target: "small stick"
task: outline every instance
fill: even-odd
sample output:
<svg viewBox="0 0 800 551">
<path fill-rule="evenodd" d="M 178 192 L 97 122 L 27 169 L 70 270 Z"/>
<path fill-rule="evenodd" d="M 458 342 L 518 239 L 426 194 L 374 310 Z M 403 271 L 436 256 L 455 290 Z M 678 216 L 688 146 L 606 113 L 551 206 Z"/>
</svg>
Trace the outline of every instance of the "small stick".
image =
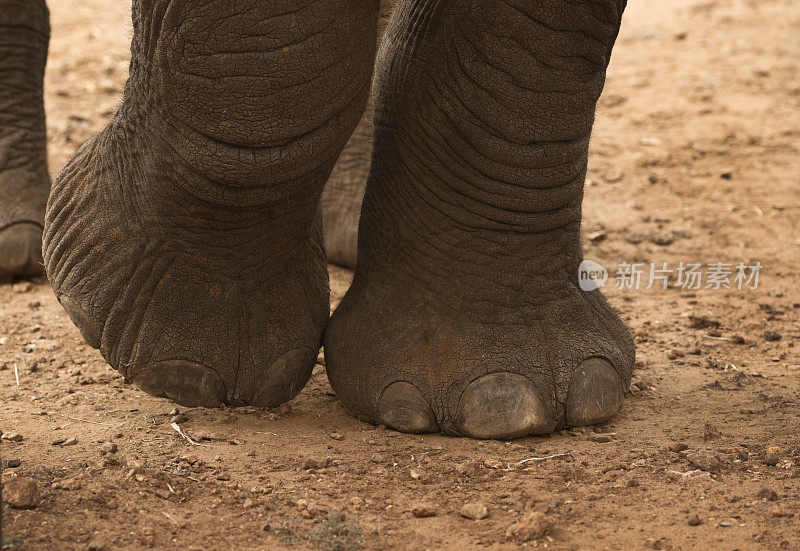
<svg viewBox="0 0 800 551">
<path fill-rule="evenodd" d="M 167 513 L 163 511 L 162 510 L 162 514 L 171 521 L 174 525 L 178 526 L 178 523 Z"/>
<path fill-rule="evenodd" d="M 93 424 L 102 425 L 111 427 L 115 427 L 115 425 L 107 423 L 105 423 L 94 421 L 66 416 L 66 418 L 71 420 L 88 423 Z"/>
<path fill-rule="evenodd" d="M 529 462 L 542 461 L 554 458 L 561 457 L 568 455 L 567 453 L 560 453 L 558 454 L 553 454 L 548 456 L 540 457 L 533 457 L 522 460 L 516 463 L 519 464 L 523 464 Z"/>
<path fill-rule="evenodd" d="M 15 361 L 14 366 L 14 370 L 16 379 L 16 383 L 19 388 L 20 384 L 18 369 L 17 363 Z"/>
<path fill-rule="evenodd" d="M 212 446 L 200 444 L 196 442 L 190 437 L 185 433 L 182 430 L 178 424 L 174 422 L 170 423 L 170 424 L 173 429 L 190 444 L 196 446 L 210 447 Z"/>
<path fill-rule="evenodd" d="M 709 335 L 705 335 L 704 338 L 716 340 L 732 342 L 736 342 L 732 339 L 723 337 L 718 337 Z"/>
</svg>

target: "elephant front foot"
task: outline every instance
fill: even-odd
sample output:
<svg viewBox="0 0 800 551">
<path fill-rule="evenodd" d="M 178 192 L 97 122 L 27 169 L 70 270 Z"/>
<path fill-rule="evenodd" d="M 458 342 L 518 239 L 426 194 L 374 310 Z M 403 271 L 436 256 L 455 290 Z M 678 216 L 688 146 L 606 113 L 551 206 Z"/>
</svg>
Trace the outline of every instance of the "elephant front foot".
<svg viewBox="0 0 800 551">
<path fill-rule="evenodd" d="M 360 218 L 358 255 L 353 284 L 330 320 L 325 337 L 326 362 L 331 383 L 347 410 L 366 420 L 409 432 L 439 431 L 481 438 L 512 438 L 605 421 L 618 412 L 634 366 L 634 344 L 626 328 L 598 291 L 586 293 L 579 288 L 581 202 L 593 117 L 625 2 L 621 0 L 533 2 L 455 0 L 448 2 L 409 2 L 395 12 L 377 63 L 374 151 Z"/>
<path fill-rule="evenodd" d="M 148 393 L 187 406 L 251 405 L 272 407 L 290 399 L 304 387 L 313 369 L 329 311 L 328 282 L 319 218 L 313 197 L 293 202 L 293 208 L 281 210 L 268 201 L 256 202 L 253 190 L 232 189 L 215 203 L 212 195 L 197 196 L 210 188 L 210 182 L 185 165 L 157 140 L 150 141 L 114 122 L 78 152 L 54 183 L 46 215 L 44 251 L 46 268 L 57 298 L 88 344 L 100 350 L 107 361 L 136 386 Z M 248 209 L 222 202 L 223 197 L 247 201 Z"/>
<path fill-rule="evenodd" d="M 585 293 L 567 276 L 562 281 L 532 278 L 524 289 L 500 284 L 502 272 L 471 273 L 461 277 L 444 264 L 440 276 L 417 278 L 400 267 L 383 267 L 356 281 L 329 322 L 325 340 L 326 363 L 331 383 L 347 410 L 362 419 L 411 433 L 432 432 L 501 439 L 548 433 L 566 427 L 596 424 L 610 419 L 619 410 L 634 366 L 634 345 L 627 329 L 597 291 Z"/>
<path fill-rule="evenodd" d="M 374 51 L 377 10 L 373 2 L 316 2 L 312 9 L 286 10 L 272 2 L 249 2 L 246 9 L 232 9 L 228 3 L 173 2 L 156 0 L 134 10 L 133 62 L 122 107 L 108 127 L 78 151 L 54 183 L 47 209 L 44 240 L 45 266 L 57 297 L 90 346 L 98 347 L 108 362 L 142 390 L 187 406 L 251 405 L 274 406 L 291 399 L 304 387 L 314 367 L 329 312 L 329 290 L 319 202 L 322 186 L 361 115 L 367 99 Z"/>
</svg>

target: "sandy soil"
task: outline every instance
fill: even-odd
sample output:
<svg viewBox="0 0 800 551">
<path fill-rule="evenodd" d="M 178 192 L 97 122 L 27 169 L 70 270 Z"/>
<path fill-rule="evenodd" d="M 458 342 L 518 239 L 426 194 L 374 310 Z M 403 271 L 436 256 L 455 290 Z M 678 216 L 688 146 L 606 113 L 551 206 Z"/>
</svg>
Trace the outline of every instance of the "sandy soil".
<svg viewBox="0 0 800 551">
<path fill-rule="evenodd" d="M 507 528 L 534 513 L 540 529 L 525 546 L 558 549 L 800 549 L 800 270 L 800 166 L 800 9 L 794 0 L 637 0 L 630 3 L 598 112 L 585 204 L 586 256 L 613 270 L 606 292 L 631 328 L 638 343 L 637 371 L 621 415 L 605 426 L 507 442 L 484 442 L 438 436 L 408 436 L 364 424 L 345 416 L 331 392 L 321 365 L 300 397 L 276 410 L 189 409 L 173 419 L 189 438 L 184 438 L 171 427 L 173 405 L 130 388 L 81 339 L 43 280 L 0 286 L 0 407 L 4 482 L 18 475 L 37 479 L 42 502 L 33 510 L 8 509 L 5 514 L 6 547 L 18 549 L 284 549 L 515 549 L 519 544 L 506 538 Z M 126 74 L 130 32 L 128 6 L 120 0 L 51 0 L 53 36 L 46 83 L 52 172 L 114 113 Z M 763 265 L 757 290 L 719 289 L 617 289 L 613 271 L 619 263 L 644 263 L 643 288 L 652 262 L 675 269 L 681 263 L 753 263 Z M 339 299 L 349 283 L 350 272 L 331 267 L 334 300 Z M 459 515 L 468 502 L 483 502 L 489 517 L 476 521 Z M 425 510 L 436 515 L 417 519 L 411 509 Z"/>
</svg>

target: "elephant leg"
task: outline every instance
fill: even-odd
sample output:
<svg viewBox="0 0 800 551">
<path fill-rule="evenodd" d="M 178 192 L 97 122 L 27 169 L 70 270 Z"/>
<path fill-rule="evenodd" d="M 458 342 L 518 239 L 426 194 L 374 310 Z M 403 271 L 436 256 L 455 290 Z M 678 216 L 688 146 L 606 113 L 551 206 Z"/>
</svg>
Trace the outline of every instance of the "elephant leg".
<svg viewBox="0 0 800 551">
<path fill-rule="evenodd" d="M 375 148 L 360 220 L 357 266 L 353 284 L 329 322 L 324 341 L 329 380 L 346 408 L 362 419 L 408 432 L 438 431 L 480 438 L 509 438 L 606 421 L 618 411 L 634 365 L 634 345 L 629 332 L 598 291 L 584 292 L 579 287 L 581 201 L 595 108 L 624 7 L 625 0 L 451 0 L 402 0 L 395 11 L 376 64 Z"/>
<path fill-rule="evenodd" d="M 134 0 L 131 68 L 121 107 L 109 125 L 75 154 L 53 184 L 45 219 L 44 262 L 56 296 L 90 345 L 99 348 L 108 362 L 144 391 L 186 405 L 278 405 L 301 391 L 313 369 L 329 312 L 329 294 L 319 201 L 323 185 L 365 108 L 374 64 L 378 0 L 264 1 Z"/>
<path fill-rule="evenodd" d="M 47 163 L 47 146 L 43 94 L 43 80 L 49 40 L 49 13 L 44 0 L 0 0 L 0 279 L 41 274 L 43 270 L 41 250 L 43 216 L 50 185 Z"/>
<path fill-rule="evenodd" d="M 364 114 L 340 156 L 325 186 L 321 200 L 324 239 L 328 260 L 338 265 L 350 268 L 355 267 L 356 259 L 358 225 L 366 182 L 369 171 L 373 140 L 373 119 L 374 103 L 371 95 Z M 381 0 L 380 14 L 378 25 L 378 37 L 379 41 L 383 36 L 396 0 Z"/>
<path fill-rule="evenodd" d="M 364 192 L 369 171 L 372 151 L 373 123 L 373 107 L 371 97 L 363 116 L 338 160 L 326 184 L 321 197 L 324 242 L 328 260 L 332 263 L 349 268 L 355 268 L 356 258 L 358 225 Z"/>
</svg>

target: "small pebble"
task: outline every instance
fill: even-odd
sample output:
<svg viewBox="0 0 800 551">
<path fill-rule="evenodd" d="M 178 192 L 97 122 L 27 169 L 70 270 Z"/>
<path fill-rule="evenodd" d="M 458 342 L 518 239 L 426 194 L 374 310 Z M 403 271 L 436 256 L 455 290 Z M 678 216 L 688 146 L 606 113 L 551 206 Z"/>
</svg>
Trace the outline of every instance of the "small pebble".
<svg viewBox="0 0 800 551">
<path fill-rule="evenodd" d="M 23 281 L 25 282 L 20 282 L 12 285 L 12 291 L 15 293 L 25 293 L 29 292 L 33 290 L 33 286 L 31 282 Z"/>
<path fill-rule="evenodd" d="M 779 460 L 779 456 L 777 454 L 773 453 L 767 453 L 764 457 L 764 463 L 769 466 L 776 466 Z"/>
<path fill-rule="evenodd" d="M 427 503 L 417 503 L 411 508 L 411 512 L 414 517 L 421 518 L 427 518 L 436 516 L 438 513 L 437 509 L 434 505 Z"/>
<path fill-rule="evenodd" d="M 756 495 L 757 498 L 769 501 L 777 501 L 779 498 L 778 494 L 773 490 L 765 487 L 758 491 Z"/>
<path fill-rule="evenodd" d="M 658 146 L 662 144 L 662 140 L 660 138 L 654 137 L 646 137 L 640 139 L 640 144 L 644 146 Z"/>
<path fill-rule="evenodd" d="M 308 470 L 315 469 L 319 469 L 327 467 L 328 463 L 328 459 L 318 458 L 312 458 L 310 457 L 305 460 L 303 464 L 302 468 Z"/>
<path fill-rule="evenodd" d="M 60 445 L 65 446 L 70 446 L 75 445 L 78 443 L 78 439 L 74 437 L 72 437 L 67 439 Z"/>
<path fill-rule="evenodd" d="M 671 451 L 677 453 L 684 451 L 689 449 L 689 445 L 684 442 L 677 442 L 668 448 L 670 452 Z"/>
<path fill-rule="evenodd" d="M 463 517 L 474 520 L 479 520 L 487 518 L 489 515 L 488 508 L 481 502 L 471 502 L 466 504 L 461 508 L 460 515 Z"/>
<path fill-rule="evenodd" d="M 705 471 L 712 472 L 718 470 L 721 465 L 720 461 L 716 457 L 716 456 L 708 452 L 699 452 L 701 453 L 689 454 L 688 457 L 689 463 L 695 468 Z"/>
<path fill-rule="evenodd" d="M 15 442 L 21 442 L 24 438 L 21 434 L 15 433 L 8 433 L 2 435 L 2 439 L 5 440 Z"/>
<path fill-rule="evenodd" d="M 702 524 L 702 519 L 701 521 L 700 517 L 696 514 L 690 516 L 687 520 L 687 524 L 690 526 L 698 526 Z"/>
</svg>

